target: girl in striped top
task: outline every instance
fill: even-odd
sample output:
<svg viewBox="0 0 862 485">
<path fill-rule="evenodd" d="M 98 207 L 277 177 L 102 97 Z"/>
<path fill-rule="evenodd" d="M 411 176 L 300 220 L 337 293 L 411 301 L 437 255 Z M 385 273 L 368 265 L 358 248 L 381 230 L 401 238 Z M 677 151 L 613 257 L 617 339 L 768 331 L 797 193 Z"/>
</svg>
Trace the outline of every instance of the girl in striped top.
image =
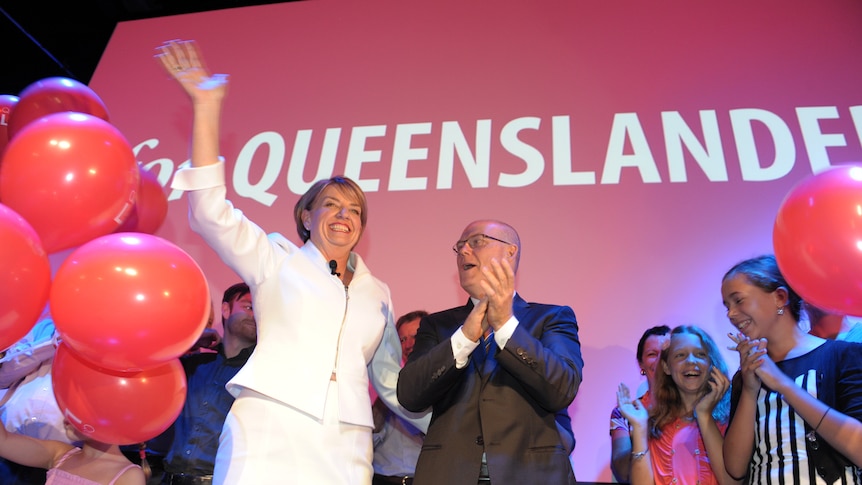
<svg viewBox="0 0 862 485">
<path fill-rule="evenodd" d="M 799 326 L 801 299 L 783 278 L 773 256 L 767 255 L 740 262 L 728 271 L 722 281 L 722 295 L 727 314 L 737 332 L 729 334 L 740 357 L 740 368 L 733 380 L 731 420 L 724 442 L 725 464 L 730 475 L 756 484 L 831 484 L 839 480 L 843 484 L 860 484 L 858 469 L 862 459 L 862 344 L 824 340 L 804 332 Z"/>
</svg>

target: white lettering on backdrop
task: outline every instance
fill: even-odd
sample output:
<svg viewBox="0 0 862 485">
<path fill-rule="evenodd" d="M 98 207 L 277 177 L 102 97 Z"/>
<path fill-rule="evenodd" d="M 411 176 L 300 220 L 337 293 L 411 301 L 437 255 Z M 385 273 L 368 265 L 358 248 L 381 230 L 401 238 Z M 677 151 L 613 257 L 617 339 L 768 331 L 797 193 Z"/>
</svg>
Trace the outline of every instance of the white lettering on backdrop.
<svg viewBox="0 0 862 485">
<path fill-rule="evenodd" d="M 538 117 L 522 117 L 508 121 L 500 128 L 498 141 L 492 140 L 492 120 L 484 119 L 475 121 L 474 136 L 469 141 L 459 121 L 446 121 L 437 126 L 429 122 L 396 124 L 391 150 L 368 149 L 369 139 L 385 137 L 390 130 L 388 125 L 350 127 L 343 174 L 353 179 L 367 192 L 381 191 L 379 179 L 363 177 L 363 165 L 387 161 L 389 168 L 387 191 L 445 190 L 453 188 L 453 176 L 459 169 L 471 188 L 487 188 L 493 183 L 499 187 L 517 188 L 535 184 L 545 173 L 550 155 L 553 186 L 596 185 L 595 165 L 573 157 L 572 134 L 569 115 L 561 115 L 545 120 Z M 787 175 L 794 166 L 797 158 L 795 138 L 789 124 L 778 115 L 763 109 L 732 109 L 728 114 L 742 181 L 750 182 L 777 180 Z M 685 152 L 710 182 L 727 182 L 729 178 L 717 113 L 713 110 L 699 111 L 700 128 L 696 133 L 677 111 L 661 112 L 661 118 L 668 182 L 685 183 L 692 167 L 685 164 Z M 613 117 L 604 160 L 600 168 L 599 184 L 620 184 L 623 172 L 636 173 L 642 183 L 663 183 L 651 143 L 659 143 L 648 139 L 637 113 L 616 113 Z M 241 149 L 233 165 L 232 182 L 236 193 L 270 207 L 278 197 L 272 190 L 283 171 L 287 149 L 284 136 L 274 130 L 252 136 Z M 320 141 L 313 130 L 301 130 L 296 133 L 287 169 L 286 186 L 292 194 L 302 194 L 317 179 L 333 176 L 343 128 L 328 128 Z M 819 120 L 841 119 L 836 106 L 796 107 L 796 119 L 812 172 L 816 173 L 830 166 L 827 148 L 847 146 L 845 133 L 823 133 Z M 492 183 L 491 151 L 494 143 L 523 164 L 521 172 L 499 172 Z M 411 165 L 435 163 L 427 158 L 431 146 L 416 143 L 415 136 L 436 141 L 439 155 L 436 164 L 436 180 L 410 174 Z M 166 186 L 175 169 L 188 165 L 187 161 L 177 164 L 166 157 L 143 163 L 146 169 L 158 167 L 159 181 Z M 549 154 L 524 141 L 520 135 L 549 129 L 551 145 Z M 305 168 L 314 162 L 307 158 L 315 139 L 321 150 L 314 177 L 309 180 L 304 179 Z M 848 109 L 856 134 L 862 144 L 862 106 L 853 106 Z M 158 148 L 159 139 L 151 138 L 134 146 L 134 154 L 140 159 L 143 151 Z M 255 181 L 250 180 L 251 164 L 264 164 L 262 175 Z M 772 153 L 772 160 L 761 160 L 757 144 L 772 143 L 768 150 L 762 146 L 760 152 Z M 168 200 L 177 200 L 181 194 L 173 190 Z M 770 136 L 755 137 L 755 129 Z"/>
</svg>

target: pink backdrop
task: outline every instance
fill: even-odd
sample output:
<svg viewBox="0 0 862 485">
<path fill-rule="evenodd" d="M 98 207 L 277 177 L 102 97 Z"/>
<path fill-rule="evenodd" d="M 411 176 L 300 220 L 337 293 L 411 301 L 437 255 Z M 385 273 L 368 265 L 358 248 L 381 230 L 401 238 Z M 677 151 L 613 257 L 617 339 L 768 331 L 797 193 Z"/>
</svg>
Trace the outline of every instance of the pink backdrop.
<svg viewBox="0 0 862 485">
<path fill-rule="evenodd" d="M 376 275 L 390 285 L 398 314 L 420 308 L 436 311 L 463 303 L 450 247 L 468 221 L 479 218 L 501 218 L 518 228 L 524 245 L 518 291 L 529 300 L 571 305 L 579 318 L 586 377 L 570 410 L 578 443 L 573 459 L 579 480 L 610 481 L 608 419 L 617 383 L 640 384 L 634 353 L 637 339 L 648 325 L 694 323 L 706 328 L 723 347 L 729 330 L 718 291 L 722 273 L 737 260 L 771 251 L 772 222 L 783 197 L 796 182 L 829 165 L 861 159 L 862 4 L 855 0 L 730 2 L 636 1 L 595 2 L 566 0 L 471 2 L 444 0 L 429 2 L 316 0 L 120 23 L 90 84 L 110 109 L 111 120 L 136 148 L 137 159 L 158 171 L 164 185 L 187 155 L 191 111 L 183 94 L 152 58 L 155 46 L 170 38 L 197 39 L 212 69 L 232 75 L 221 148 L 228 164 L 229 198 L 262 226 L 296 240 L 291 211 L 298 196 L 314 179 L 342 172 L 362 182 L 370 202 L 369 227 L 358 249 Z M 173 194 L 167 221 L 157 234 L 181 246 L 204 267 L 215 297 L 238 279 L 187 226 L 185 201 Z M 739 363 L 728 351 L 731 370 Z"/>
</svg>

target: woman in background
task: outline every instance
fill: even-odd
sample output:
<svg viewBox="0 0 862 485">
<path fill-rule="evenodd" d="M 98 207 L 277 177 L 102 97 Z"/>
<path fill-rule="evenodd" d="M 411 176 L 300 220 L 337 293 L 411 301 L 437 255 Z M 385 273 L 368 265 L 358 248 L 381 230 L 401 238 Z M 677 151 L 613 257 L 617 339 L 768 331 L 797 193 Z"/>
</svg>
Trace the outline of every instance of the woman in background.
<svg viewBox="0 0 862 485">
<path fill-rule="evenodd" d="M 638 343 L 636 355 L 641 375 L 646 377 L 646 391 L 638 397 L 644 407 L 648 409 L 650 405 L 650 389 L 654 388 L 656 371 L 656 367 L 663 349 L 669 341 L 670 328 L 666 325 L 652 327 L 646 330 L 641 337 Z M 610 433 L 612 441 L 612 452 L 611 469 L 618 483 L 628 483 L 630 474 L 632 445 L 631 440 L 631 426 L 621 413 L 619 407 L 615 407 L 612 411 L 610 418 Z"/>
</svg>

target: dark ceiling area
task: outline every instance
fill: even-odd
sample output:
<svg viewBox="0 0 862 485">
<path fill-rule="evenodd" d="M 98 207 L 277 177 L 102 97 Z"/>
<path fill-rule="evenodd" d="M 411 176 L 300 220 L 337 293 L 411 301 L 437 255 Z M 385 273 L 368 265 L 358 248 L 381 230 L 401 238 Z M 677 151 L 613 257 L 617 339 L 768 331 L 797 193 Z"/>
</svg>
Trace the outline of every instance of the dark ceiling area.
<svg viewBox="0 0 862 485">
<path fill-rule="evenodd" d="M 0 0 L 0 94 L 17 95 L 30 84 L 44 78 L 58 76 L 71 78 L 88 84 L 117 23 L 123 21 L 205 11 L 282 2 L 243 0 Z"/>
</svg>

